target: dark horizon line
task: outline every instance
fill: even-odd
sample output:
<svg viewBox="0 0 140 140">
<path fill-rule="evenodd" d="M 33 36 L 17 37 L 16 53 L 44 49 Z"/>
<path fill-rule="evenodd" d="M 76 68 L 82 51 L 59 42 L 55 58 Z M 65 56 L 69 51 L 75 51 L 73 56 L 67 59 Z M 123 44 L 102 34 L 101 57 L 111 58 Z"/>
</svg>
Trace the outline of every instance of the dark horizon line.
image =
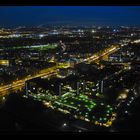
<svg viewBox="0 0 140 140">
<path fill-rule="evenodd" d="M 125 27 L 136 28 L 140 28 L 140 25 L 105 25 L 107 24 L 103 25 L 104 24 L 100 25 L 88 24 L 72 24 L 74 23 L 70 24 L 60 24 L 62 23 L 58 24 L 50 23 L 49 24 L 45 24 L 33 25 L 18 25 L 4 26 L 0 25 L 0 28 L 6 28 L 4 29 L 12 28 L 16 28 L 20 27 L 23 28 L 23 27 L 27 28 L 25 27 L 30 28 L 38 28 L 36 27 L 41 28 L 42 27 L 47 28 L 47 26 L 50 27 L 51 26 L 52 27 L 56 26 L 57 27 L 62 26 L 66 26 L 75 27 L 73 26 L 79 27 L 83 26 L 84 28 L 84 26 L 89 27 L 87 26 L 92 27 L 107 27 L 112 28 Z"/>
</svg>

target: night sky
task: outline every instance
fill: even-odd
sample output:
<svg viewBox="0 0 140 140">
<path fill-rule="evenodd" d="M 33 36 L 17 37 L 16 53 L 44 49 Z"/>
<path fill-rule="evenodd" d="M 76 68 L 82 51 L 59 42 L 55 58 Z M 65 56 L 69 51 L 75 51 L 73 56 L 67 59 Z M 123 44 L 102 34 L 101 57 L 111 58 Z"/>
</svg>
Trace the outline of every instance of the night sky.
<svg viewBox="0 0 140 140">
<path fill-rule="evenodd" d="M 27 26 L 34 26 L 52 24 L 58 25 L 59 24 L 67 24 L 78 25 L 82 24 L 87 25 L 94 25 L 96 26 L 101 25 L 118 26 L 122 25 L 131 26 L 140 26 L 140 6 L 89 6 L 39 6 L 0 6 L 0 27 L 6 27 Z"/>
</svg>

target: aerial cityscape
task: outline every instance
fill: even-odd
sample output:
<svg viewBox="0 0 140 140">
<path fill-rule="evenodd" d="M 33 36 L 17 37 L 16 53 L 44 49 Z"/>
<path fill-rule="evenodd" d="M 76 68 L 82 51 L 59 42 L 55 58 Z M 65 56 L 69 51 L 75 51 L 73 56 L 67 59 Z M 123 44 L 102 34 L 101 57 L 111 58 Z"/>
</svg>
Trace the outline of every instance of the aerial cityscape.
<svg viewBox="0 0 140 140">
<path fill-rule="evenodd" d="M 140 125 L 140 72 L 140 6 L 0 6 L 0 95 L 0 133 L 4 131 L 19 132 L 42 131 L 47 133 L 52 132 L 74 132 L 78 133 L 87 132 L 117 132 L 140 131 L 139 125 Z"/>
</svg>

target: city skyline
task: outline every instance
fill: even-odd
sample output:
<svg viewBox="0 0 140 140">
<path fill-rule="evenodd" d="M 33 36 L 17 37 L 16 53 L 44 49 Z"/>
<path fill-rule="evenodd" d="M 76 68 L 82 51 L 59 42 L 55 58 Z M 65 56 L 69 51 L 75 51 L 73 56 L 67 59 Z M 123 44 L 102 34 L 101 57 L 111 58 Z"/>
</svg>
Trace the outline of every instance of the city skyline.
<svg viewBox="0 0 140 140">
<path fill-rule="evenodd" d="M 63 6 L 17 6 L 4 6 L 0 8 L 0 86 L 0 132 L 20 133 L 27 132 L 29 133 L 34 132 L 38 133 L 42 131 L 46 134 L 60 132 L 78 133 L 91 132 L 93 133 L 98 132 L 140 132 L 140 118 L 139 120 L 140 112 L 140 48 L 140 6 L 129 6 L 105 6 Z"/>
<path fill-rule="evenodd" d="M 139 27 L 140 23 L 140 6 L 1 6 L 0 9 L 0 16 L 1 14 L 0 21 L 1 19 L 0 27 L 9 27 L 26 26 L 30 26 L 49 25 L 63 25 L 67 24 L 72 25 L 85 25 L 106 26 L 135 26 Z"/>
</svg>

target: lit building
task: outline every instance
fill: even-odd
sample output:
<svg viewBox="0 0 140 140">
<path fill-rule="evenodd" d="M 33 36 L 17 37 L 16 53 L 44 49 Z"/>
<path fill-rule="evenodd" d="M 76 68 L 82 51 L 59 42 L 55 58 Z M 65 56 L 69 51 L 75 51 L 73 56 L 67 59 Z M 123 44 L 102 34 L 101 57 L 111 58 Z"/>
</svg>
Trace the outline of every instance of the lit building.
<svg viewBox="0 0 140 140">
<path fill-rule="evenodd" d="M 7 66 L 9 66 L 9 60 L 0 60 L 0 65 Z"/>
</svg>

